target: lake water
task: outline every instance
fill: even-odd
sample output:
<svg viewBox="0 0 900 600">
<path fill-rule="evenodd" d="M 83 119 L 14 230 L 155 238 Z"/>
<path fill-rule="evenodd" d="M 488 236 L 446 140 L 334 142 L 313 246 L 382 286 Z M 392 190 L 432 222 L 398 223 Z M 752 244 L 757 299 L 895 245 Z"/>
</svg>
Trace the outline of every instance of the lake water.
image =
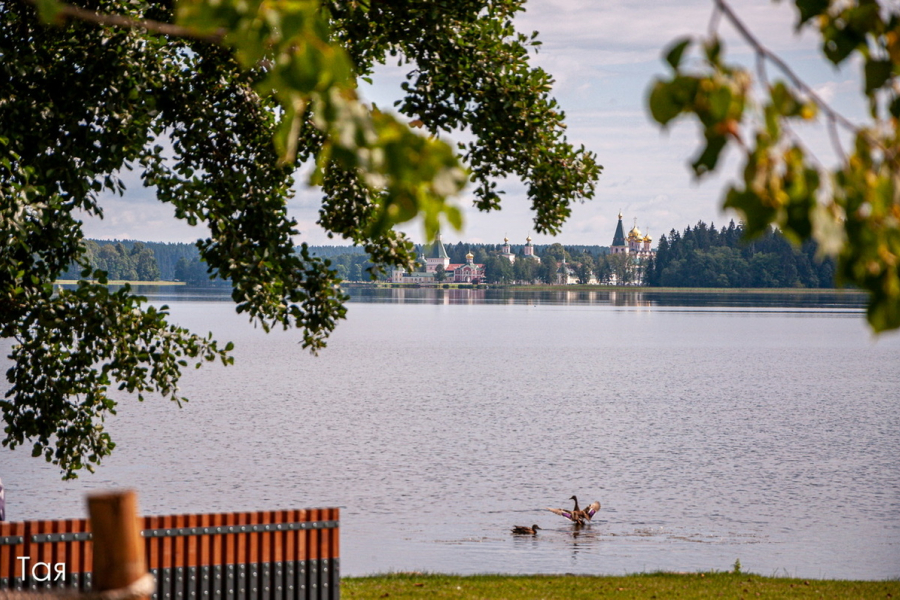
<svg viewBox="0 0 900 600">
<path fill-rule="evenodd" d="M 323 506 L 341 506 L 341 572 L 347 576 L 392 571 L 614 574 L 657 571 L 729 570 L 737 558 L 748 572 L 806 577 L 876 579 L 900 578 L 900 335 L 872 336 L 866 328 L 858 296 L 661 295 L 614 292 L 488 292 L 469 290 L 358 291 L 327 349 L 315 358 L 301 349 L 297 332 L 265 334 L 247 325 L 221 292 L 146 288 L 156 302 L 169 302 L 174 321 L 236 343 L 234 367 L 207 366 L 184 376 L 182 388 L 192 401 L 181 410 L 164 400 L 124 401 L 108 426 L 119 446 L 96 474 L 60 483 L 57 469 L 31 458 L 28 450 L 0 450 L 0 472 L 8 493 L 10 519 L 82 517 L 85 492 L 120 486 L 137 488 L 145 515 Z M 579 530 L 543 507 L 569 507 L 574 493 L 584 505 L 598 499 L 604 505 L 590 526 Z M 510 527 L 536 523 L 545 529 L 535 537 L 511 536 Z"/>
</svg>

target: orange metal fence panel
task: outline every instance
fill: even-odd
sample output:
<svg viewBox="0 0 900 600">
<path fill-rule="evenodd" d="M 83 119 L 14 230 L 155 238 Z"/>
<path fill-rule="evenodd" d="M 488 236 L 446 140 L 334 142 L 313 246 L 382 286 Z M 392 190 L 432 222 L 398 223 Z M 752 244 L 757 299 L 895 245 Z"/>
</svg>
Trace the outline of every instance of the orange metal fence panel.
<svg viewBox="0 0 900 600">
<path fill-rule="evenodd" d="M 157 590 L 152 600 L 286 600 L 339 598 L 339 510 L 335 508 L 321 509 L 143 517 L 142 525 L 148 570 L 157 578 Z M 91 589 L 92 547 L 89 522 L 85 519 L 0 523 L 0 589 L 31 590 L 55 587 L 87 591 Z"/>
</svg>

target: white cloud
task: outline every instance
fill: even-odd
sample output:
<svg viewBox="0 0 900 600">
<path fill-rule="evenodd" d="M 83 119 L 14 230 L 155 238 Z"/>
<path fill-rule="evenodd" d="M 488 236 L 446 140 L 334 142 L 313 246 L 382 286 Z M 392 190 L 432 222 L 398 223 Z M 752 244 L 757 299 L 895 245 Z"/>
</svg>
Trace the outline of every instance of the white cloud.
<svg viewBox="0 0 900 600">
<path fill-rule="evenodd" d="M 817 85 L 813 86 L 813 91 L 824 101 L 837 107 L 839 103 L 843 109 L 846 109 L 846 101 L 852 99 L 860 103 L 862 102 L 862 97 L 859 93 L 861 88 L 861 84 L 859 80 L 850 78 L 842 78 L 823 82 Z"/>
<path fill-rule="evenodd" d="M 96 239 L 113 240 L 135 239 L 146 241 L 171 242 L 190 242 L 209 235 L 209 230 L 205 225 L 191 226 L 175 217 L 173 206 L 152 199 L 148 200 L 140 197 L 136 194 L 126 194 L 125 198 L 113 197 L 105 197 L 101 199 L 104 215 L 103 219 L 82 214 L 77 216 L 83 221 L 83 229 L 87 237 Z"/>
<path fill-rule="evenodd" d="M 654 0 L 609 0 L 602 2 L 591 0 L 532 0 L 515 22 L 522 31 L 538 30 L 546 51 L 587 51 L 610 50 L 633 53 L 634 60 L 658 60 L 660 49 L 671 40 L 684 35 L 696 37 L 706 34 L 712 12 L 713 3 L 709 0 L 658 1 Z M 804 31 L 799 36 L 794 33 L 795 11 L 789 2 L 777 4 L 767 0 L 743 0 L 732 4 L 738 17 L 772 50 L 784 51 L 810 47 L 814 36 Z M 747 46 L 737 38 L 734 28 L 721 18 L 718 33 L 736 50 Z"/>
<path fill-rule="evenodd" d="M 603 167 L 595 201 L 574 205 L 572 216 L 557 239 L 533 233 L 532 214 L 522 184 L 507 180 L 501 211 L 485 214 L 470 208 L 470 197 L 459 201 L 466 209 L 466 232 L 445 234 L 450 239 L 498 243 L 506 235 L 516 242 L 531 234 L 536 243 L 609 244 L 620 208 L 629 224 L 636 217 L 642 229 L 651 231 L 655 238 L 673 228 L 681 229 L 700 220 L 725 224 L 730 217 L 719 209 L 721 191 L 738 170 L 736 156 L 728 155 L 718 174 L 699 184 L 692 179 L 687 163 L 700 147 L 695 125 L 677 125 L 664 133 L 649 121 L 645 105 L 647 89 L 654 76 L 667 71 L 660 58 L 662 49 L 679 35 L 705 36 L 712 8 L 712 0 L 531 0 L 515 22 L 520 31 L 538 30 L 544 44 L 534 60 L 556 78 L 554 94 L 567 114 L 567 139 L 596 152 Z M 853 64 L 839 74 L 819 58 L 815 34 L 795 35 L 793 3 L 764 0 L 744 0 L 732 2 L 741 18 L 766 46 L 782 55 L 800 75 L 848 115 L 864 114 L 858 100 L 858 78 L 851 76 Z M 125 199 L 108 202 L 107 217 L 102 224 L 85 224 L 89 235 L 151 239 L 196 239 L 197 231 L 175 221 L 167 207 L 161 208 L 139 184 L 130 186 Z M 296 239 L 317 243 L 340 244 L 343 240 L 329 240 L 316 224 L 322 193 L 302 188 L 305 177 L 300 174 L 297 193 L 289 204 L 289 214 L 297 219 L 302 235 Z M 387 65 L 377 70 L 375 86 L 363 86 L 362 95 L 388 109 L 398 96 L 405 70 Z M 740 60 L 752 68 L 752 53 L 724 20 L 719 27 L 730 60 Z M 831 146 L 821 128 L 800 132 L 811 147 Z M 416 222 L 402 228 L 420 242 L 421 228 Z M 827 161 L 831 149 L 823 149 Z"/>
</svg>

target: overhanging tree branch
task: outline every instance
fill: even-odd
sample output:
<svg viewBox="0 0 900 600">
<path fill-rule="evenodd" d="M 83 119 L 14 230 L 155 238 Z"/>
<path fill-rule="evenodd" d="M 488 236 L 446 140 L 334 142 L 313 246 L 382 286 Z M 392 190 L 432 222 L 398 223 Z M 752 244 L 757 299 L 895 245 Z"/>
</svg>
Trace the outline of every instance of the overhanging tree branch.
<svg viewBox="0 0 900 600">
<path fill-rule="evenodd" d="M 55 3 L 48 10 L 52 12 L 54 22 L 60 23 L 68 19 L 73 19 L 104 26 L 118 27 L 124 29 L 137 29 L 169 36 L 188 39 L 194 39 L 218 44 L 222 42 L 227 31 L 221 28 L 211 34 L 204 34 L 188 27 L 147 19 L 136 19 L 122 15 L 101 13 L 64 3 Z M 43 5 L 37 0 L 21 0 L 40 9 Z"/>
<path fill-rule="evenodd" d="M 764 46 L 735 13 L 727 0 L 713 0 L 713 14 L 707 29 L 709 37 L 703 44 L 705 59 L 700 65 L 682 66 L 682 57 L 692 39 L 677 39 L 664 56 L 672 71 L 670 78 L 657 78 L 648 100 L 652 117 L 664 127 L 683 115 L 693 115 L 702 127 L 706 145 L 691 165 L 697 178 L 714 171 L 723 149 L 736 141 L 741 125 L 750 129 L 746 145 L 740 144 L 745 159 L 739 183 L 726 189 L 723 206 L 740 212 L 748 236 L 762 235 L 775 225 L 795 244 L 813 237 L 823 252 L 838 257 L 837 285 L 850 284 L 870 292 L 867 318 L 874 331 L 900 328 L 900 192 L 900 162 L 897 157 L 900 146 L 900 36 L 896 35 L 900 14 L 895 6 L 878 2 L 816 2 L 793 0 L 798 12 L 797 30 L 808 23 L 815 24 L 822 38 L 821 54 L 836 66 L 854 55 L 862 59 L 863 95 L 868 101 L 872 122 L 856 125 L 832 107 L 779 57 Z M 746 107 L 752 104 L 753 76 L 743 67 L 724 63 L 724 51 L 714 31 L 724 17 L 756 53 L 756 67 L 764 98 L 761 120 L 755 120 Z M 826 118 L 829 140 L 841 162 L 835 167 L 824 169 L 793 132 L 792 123 L 812 120 L 819 112 Z M 786 77 L 786 81 L 767 82 L 765 63 L 770 62 Z M 849 132 L 856 138 L 846 152 L 840 144 L 839 128 Z"/>
<path fill-rule="evenodd" d="M 829 118 L 840 124 L 849 131 L 855 134 L 860 132 L 858 127 L 831 107 L 782 60 L 779 56 L 768 50 L 737 16 L 725 0 L 714 0 L 716 6 L 736 29 L 741 36 L 753 48 L 755 52 L 774 64 L 791 82 L 794 86 L 816 103 L 819 107 Z"/>
<path fill-rule="evenodd" d="M 381 265 L 404 266 L 415 261 L 414 245 L 392 226 L 419 217 L 433 230 L 440 224 L 461 225 L 461 211 L 449 201 L 468 179 L 463 160 L 485 185 L 473 193 L 489 209 L 499 203 L 494 181 L 517 174 L 527 186 L 539 229 L 556 232 L 569 214 L 569 202 L 590 198 L 601 169 L 592 153 L 565 141 L 563 116 L 549 92 L 552 77 L 528 63 L 531 38 L 515 32 L 513 20 L 522 0 L 469 0 L 436 5 L 432 0 L 384 1 L 362 10 L 353 2 L 332 14 L 325 1 L 273 2 L 266 0 L 103 0 L 104 14 L 47 0 L 0 1 L 0 173 L 0 238 L 12 241 L 0 253 L 0 308 L 0 331 L 6 336 L 24 333 L 12 356 L 16 364 L 5 399 L 7 439 L 27 441 L 42 432 L 14 411 L 73 402 L 60 394 L 79 394 L 86 411 L 73 430 L 58 416 L 40 424 L 56 433 L 40 451 L 69 477 L 101 461 L 114 446 L 102 423 L 117 403 L 106 391 L 115 384 L 137 394 L 153 390 L 176 397 L 180 367 L 229 358 L 230 348 L 168 325 L 167 316 L 127 290 L 108 291 L 104 277 L 55 295 L 51 284 L 81 253 L 84 231 L 71 213 L 78 208 L 98 215 L 97 195 L 118 189 L 114 174 L 125 165 L 140 165 L 142 182 L 189 224 L 206 223 L 211 235 L 197 243 L 210 272 L 231 281 L 237 310 L 264 327 L 297 327 L 307 349 L 318 350 L 346 311 L 338 274 L 304 244 L 295 248 L 296 224 L 288 215 L 287 202 L 293 188 L 294 158 L 316 165 L 312 184 L 325 184 L 320 223 L 330 232 L 364 247 Z M 472 128 L 475 137 L 462 157 L 443 141 L 411 131 L 404 121 L 362 104 L 354 92 L 357 74 L 368 74 L 398 48 L 416 64 L 417 73 L 398 110 L 406 117 L 414 114 L 428 131 Z M 112 344 L 117 351 L 115 369 L 99 367 Z M 156 141 L 164 132 L 170 143 L 165 151 Z M 217 43 L 195 43 L 187 53 L 184 43 L 200 39 Z M 234 142 L 222 153 L 221 136 Z M 32 348 L 43 360 L 28 360 Z"/>
</svg>

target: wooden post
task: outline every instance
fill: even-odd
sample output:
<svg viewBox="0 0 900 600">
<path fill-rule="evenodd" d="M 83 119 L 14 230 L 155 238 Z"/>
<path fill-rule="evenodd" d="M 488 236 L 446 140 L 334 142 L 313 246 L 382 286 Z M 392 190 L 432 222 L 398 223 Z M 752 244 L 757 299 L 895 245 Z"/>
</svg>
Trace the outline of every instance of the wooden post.
<svg viewBox="0 0 900 600">
<path fill-rule="evenodd" d="M 144 551 L 144 547 L 137 507 L 137 494 L 131 490 L 88 496 L 88 505 L 93 541 L 93 576 L 92 587 L 95 592 L 124 588 L 135 582 L 147 573 Z M 140 600 L 150 600 L 147 595 Z"/>
</svg>

